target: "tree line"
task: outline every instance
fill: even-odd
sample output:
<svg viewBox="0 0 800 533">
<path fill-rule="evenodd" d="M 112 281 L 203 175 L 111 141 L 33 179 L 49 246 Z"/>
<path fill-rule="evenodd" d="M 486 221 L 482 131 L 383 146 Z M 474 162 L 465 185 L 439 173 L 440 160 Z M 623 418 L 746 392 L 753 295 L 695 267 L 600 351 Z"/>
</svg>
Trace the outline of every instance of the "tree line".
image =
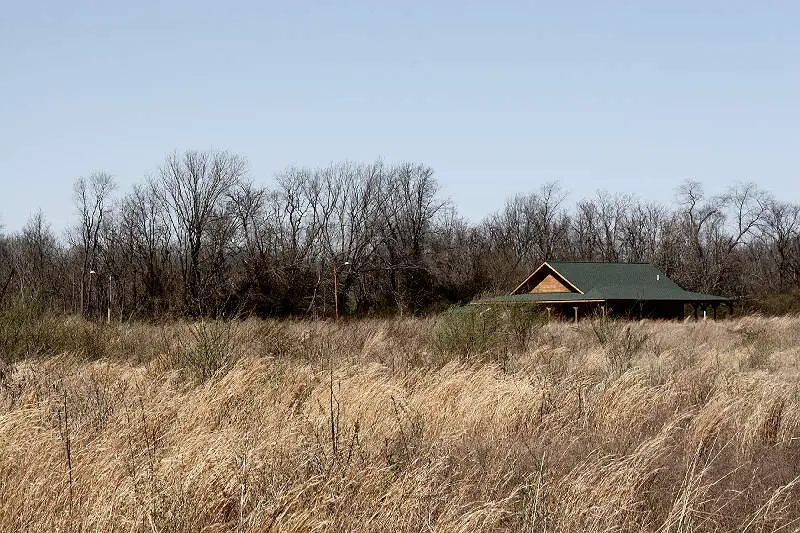
<svg viewBox="0 0 800 533">
<path fill-rule="evenodd" d="M 74 182 L 75 221 L 62 238 L 56 234 L 40 211 L 18 233 L 0 233 L 0 306 L 23 303 L 90 317 L 110 313 L 121 319 L 185 316 L 298 316 L 367 315 L 422 312 L 469 300 L 484 292 L 507 292 L 544 260 L 651 262 L 686 289 L 738 297 L 757 306 L 784 294 L 781 305 L 791 305 L 800 287 L 800 205 L 782 201 L 752 183 L 734 184 L 721 194 L 708 195 L 698 181 L 683 181 L 670 204 L 643 201 L 631 195 L 600 192 L 571 204 L 559 183 L 548 183 L 509 199 L 504 206 L 478 223 L 465 220 L 441 191 L 432 168 L 420 163 L 335 163 L 323 168 L 290 167 L 280 173 L 269 187 L 252 182 L 244 157 L 226 151 L 188 151 L 170 154 L 152 176 L 122 193 L 111 174 L 99 171 Z"/>
</svg>

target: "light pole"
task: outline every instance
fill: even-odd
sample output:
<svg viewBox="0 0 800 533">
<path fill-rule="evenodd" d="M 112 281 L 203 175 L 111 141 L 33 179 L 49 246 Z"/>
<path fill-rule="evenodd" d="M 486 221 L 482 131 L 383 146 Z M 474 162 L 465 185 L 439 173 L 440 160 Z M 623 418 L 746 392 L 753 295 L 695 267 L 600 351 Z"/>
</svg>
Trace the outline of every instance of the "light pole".
<svg viewBox="0 0 800 533">
<path fill-rule="evenodd" d="M 91 314 L 92 294 L 92 288 L 93 284 L 92 280 L 94 279 L 91 277 L 97 274 L 95 270 L 90 270 L 89 273 L 89 277 L 88 298 L 88 302 L 87 306 L 88 308 L 89 314 Z"/>
<path fill-rule="evenodd" d="M 333 265 L 334 291 L 335 309 L 335 321 L 339 321 L 338 300 L 338 287 L 337 266 L 335 262 Z M 341 265 L 343 266 L 347 266 L 351 264 L 348 260 Z"/>
<path fill-rule="evenodd" d="M 107 312 L 107 324 L 110 324 L 111 320 L 111 286 L 112 278 L 110 273 L 109 272 L 108 279 L 108 289 Z"/>
</svg>

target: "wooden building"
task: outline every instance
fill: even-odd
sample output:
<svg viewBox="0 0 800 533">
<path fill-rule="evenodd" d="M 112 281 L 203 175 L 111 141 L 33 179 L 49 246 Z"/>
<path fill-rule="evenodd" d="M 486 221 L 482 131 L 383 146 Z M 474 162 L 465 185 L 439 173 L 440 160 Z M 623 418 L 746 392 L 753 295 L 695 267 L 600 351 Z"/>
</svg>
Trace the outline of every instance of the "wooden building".
<svg viewBox="0 0 800 533">
<path fill-rule="evenodd" d="M 680 319 L 686 316 L 687 311 L 696 317 L 705 316 L 715 319 L 719 305 L 726 305 L 732 312 L 732 301 L 728 298 L 686 291 L 650 264 L 645 263 L 559 262 L 551 261 L 542 264 L 509 295 L 481 300 L 475 304 L 496 304 L 535 303 L 548 309 L 550 313 L 578 320 L 582 316 L 593 315 L 638 318 Z"/>
</svg>

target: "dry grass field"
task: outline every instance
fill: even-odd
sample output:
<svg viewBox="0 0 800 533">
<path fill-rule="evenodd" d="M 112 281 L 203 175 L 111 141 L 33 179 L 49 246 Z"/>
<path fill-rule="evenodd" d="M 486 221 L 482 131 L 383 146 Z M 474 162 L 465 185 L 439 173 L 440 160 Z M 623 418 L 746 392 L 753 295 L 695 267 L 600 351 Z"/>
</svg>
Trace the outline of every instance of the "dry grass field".
<svg viewBox="0 0 800 533">
<path fill-rule="evenodd" d="M 0 335 L 5 361 L 0 368 L 0 531 L 555 531 L 797 531 L 800 521 L 800 318 L 741 318 L 728 321 L 552 324 L 520 321 L 488 327 L 451 314 L 438 318 L 343 321 L 257 321 L 100 325 L 75 319 L 52 318 L 6 324 Z"/>
</svg>

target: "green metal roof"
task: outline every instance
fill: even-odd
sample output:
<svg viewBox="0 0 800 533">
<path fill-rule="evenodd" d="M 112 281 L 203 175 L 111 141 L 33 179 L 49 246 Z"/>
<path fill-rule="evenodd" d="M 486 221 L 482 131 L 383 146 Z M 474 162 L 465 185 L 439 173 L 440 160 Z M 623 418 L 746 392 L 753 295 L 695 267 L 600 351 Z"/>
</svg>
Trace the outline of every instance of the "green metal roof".
<svg viewBox="0 0 800 533">
<path fill-rule="evenodd" d="M 666 288 L 682 290 L 679 286 L 670 280 L 653 266 L 647 263 L 615 263 L 593 262 L 565 262 L 551 261 L 546 263 L 584 292 L 600 286 L 613 287 L 649 286 L 657 284 Z M 657 277 L 661 278 L 657 282 Z"/>
<path fill-rule="evenodd" d="M 490 299 L 490 301 L 566 301 L 631 300 L 635 301 L 646 300 L 695 302 L 728 302 L 728 298 L 686 291 L 649 263 L 618 263 L 549 261 L 540 267 L 552 269 L 581 292 L 560 293 L 524 293 Z"/>
<path fill-rule="evenodd" d="M 588 298 L 584 295 L 577 293 L 523 293 L 521 294 L 516 294 L 499 296 L 482 299 L 472 303 L 481 304 L 493 302 L 502 303 L 519 303 L 542 302 L 564 302 L 589 301 L 599 301 L 598 299 Z"/>
</svg>

